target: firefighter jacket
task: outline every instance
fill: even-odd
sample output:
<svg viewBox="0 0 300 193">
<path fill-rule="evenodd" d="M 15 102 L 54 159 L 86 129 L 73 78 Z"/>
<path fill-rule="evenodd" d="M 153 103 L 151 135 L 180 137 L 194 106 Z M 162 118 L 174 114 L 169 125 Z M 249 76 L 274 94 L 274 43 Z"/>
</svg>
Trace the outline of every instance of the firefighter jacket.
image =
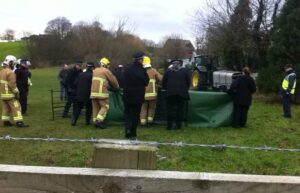
<svg viewBox="0 0 300 193">
<path fill-rule="evenodd" d="M 109 98 L 108 89 L 109 85 L 117 89 L 120 87 L 116 78 L 111 72 L 109 69 L 102 67 L 97 67 L 93 72 L 92 84 L 91 89 L 91 99 L 105 99 Z"/>
<path fill-rule="evenodd" d="M 289 70 L 286 75 L 282 82 L 282 90 L 289 93 L 289 94 L 293 94 L 295 93 L 296 83 L 296 74 L 294 70 Z"/>
<path fill-rule="evenodd" d="M 145 100 L 156 100 L 157 96 L 157 89 L 156 85 L 157 81 L 162 81 L 162 76 L 156 69 L 152 68 L 147 68 L 146 71 L 148 75 L 149 79 L 149 83 L 147 87 L 146 86 L 145 96 Z"/>
<path fill-rule="evenodd" d="M 14 99 L 16 94 L 20 92 L 19 91 L 16 84 L 16 76 L 14 72 L 8 67 L 4 67 L 0 72 L 0 96 L 2 100 L 7 100 Z"/>
</svg>

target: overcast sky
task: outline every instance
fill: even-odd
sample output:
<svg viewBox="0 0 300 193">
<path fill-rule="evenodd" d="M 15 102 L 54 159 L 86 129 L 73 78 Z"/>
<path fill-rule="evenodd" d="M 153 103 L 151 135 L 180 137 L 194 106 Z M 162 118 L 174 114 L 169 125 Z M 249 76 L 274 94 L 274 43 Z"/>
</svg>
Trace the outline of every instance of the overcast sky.
<svg viewBox="0 0 300 193">
<path fill-rule="evenodd" d="M 66 16 L 73 24 L 79 21 L 93 21 L 96 17 L 103 24 L 105 29 L 110 29 L 119 17 L 128 17 L 130 21 L 131 25 L 135 27 L 134 33 L 138 35 L 142 38 L 151 39 L 157 42 L 165 36 L 169 34 L 182 34 L 184 38 L 192 39 L 192 33 L 189 21 L 193 12 L 199 8 L 204 8 L 206 0 L 121 0 L 6 0 L 1 1 L 0 18 L 0 33 L 3 33 L 8 27 L 17 31 L 18 37 L 22 36 L 22 32 L 25 31 L 37 34 L 43 32 L 48 22 L 58 16 Z"/>
</svg>

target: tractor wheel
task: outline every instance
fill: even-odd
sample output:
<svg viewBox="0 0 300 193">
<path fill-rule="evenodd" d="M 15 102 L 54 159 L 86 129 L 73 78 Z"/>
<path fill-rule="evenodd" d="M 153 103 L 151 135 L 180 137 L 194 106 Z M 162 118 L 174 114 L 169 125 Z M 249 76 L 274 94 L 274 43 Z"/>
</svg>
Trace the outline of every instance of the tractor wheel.
<svg viewBox="0 0 300 193">
<path fill-rule="evenodd" d="M 191 87 L 192 89 L 197 90 L 200 88 L 200 74 L 196 69 L 192 74 L 192 79 L 191 83 L 192 81 Z"/>
</svg>

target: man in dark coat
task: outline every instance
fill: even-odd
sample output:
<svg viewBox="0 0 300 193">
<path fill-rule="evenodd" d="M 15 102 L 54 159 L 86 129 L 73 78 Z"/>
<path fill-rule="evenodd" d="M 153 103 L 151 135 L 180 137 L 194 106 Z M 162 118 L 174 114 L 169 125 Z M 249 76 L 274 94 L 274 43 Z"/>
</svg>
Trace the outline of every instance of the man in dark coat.
<svg viewBox="0 0 300 193">
<path fill-rule="evenodd" d="M 284 111 L 283 117 L 287 118 L 291 118 L 292 116 L 291 111 L 291 107 L 292 95 L 296 94 L 295 93 L 296 85 L 296 73 L 294 69 L 293 68 L 292 64 L 287 64 L 285 67 L 285 76 L 282 82 L 281 89 L 281 95 L 283 102 L 283 113 Z"/>
<path fill-rule="evenodd" d="M 236 78 L 231 85 L 231 86 L 228 92 L 230 94 L 233 96 L 234 109 L 233 110 L 233 117 L 232 126 L 236 128 L 243 127 L 245 127 L 247 122 L 248 111 L 252 103 L 252 96 L 256 91 L 256 86 L 255 82 L 251 76 L 250 75 L 250 71 L 248 67 L 243 68 L 243 75 L 239 77 Z"/>
<path fill-rule="evenodd" d="M 179 129 L 181 128 L 184 115 L 184 108 L 186 104 L 186 103 L 189 99 L 189 95 L 188 91 L 190 86 L 191 81 L 190 74 L 188 70 L 188 69 L 182 67 L 182 61 L 180 60 L 173 60 L 171 63 L 171 67 L 166 71 L 163 77 L 163 84 L 162 82 L 163 87 L 166 91 L 167 107 L 167 121 L 168 123 L 167 128 L 168 130 L 173 129 Z"/>
<path fill-rule="evenodd" d="M 90 126 L 90 122 L 92 113 L 92 105 L 90 97 L 92 80 L 93 74 L 93 70 L 95 67 L 94 63 L 90 62 L 88 62 L 86 71 L 80 74 L 78 80 L 76 97 L 76 101 L 74 107 L 72 122 L 72 126 L 75 126 L 78 119 L 83 108 L 85 107 L 86 112 L 85 119 L 85 124 Z"/>
<path fill-rule="evenodd" d="M 141 107 L 144 101 L 145 92 L 145 88 L 149 82 L 149 78 L 145 69 L 144 69 L 142 64 L 143 62 L 144 52 L 139 52 L 133 55 L 134 61 L 132 65 L 125 67 L 124 74 L 124 93 L 123 98 L 124 104 L 125 110 L 124 108 L 125 128 L 125 137 L 131 139 L 136 138 L 136 129 L 138 125 L 140 119 L 140 115 Z"/>
<path fill-rule="evenodd" d="M 69 117 L 68 116 L 69 111 L 72 105 L 73 105 L 73 111 L 74 109 L 74 103 L 76 99 L 77 90 L 78 78 L 81 72 L 82 72 L 81 67 L 82 63 L 83 62 L 80 61 L 76 62 L 73 68 L 69 69 L 68 70 L 66 77 L 65 84 L 67 95 L 67 102 L 66 102 L 62 117 L 65 118 Z"/>
<path fill-rule="evenodd" d="M 63 68 L 60 71 L 58 75 L 58 79 L 60 83 L 60 100 L 63 101 L 66 99 L 66 92 L 65 83 L 68 70 L 68 64 L 64 64 Z"/>
<path fill-rule="evenodd" d="M 113 73 L 117 79 L 117 80 L 119 84 L 119 88 L 124 88 L 124 66 L 122 65 L 118 65 L 118 67 L 114 69 Z"/>
<path fill-rule="evenodd" d="M 27 99 L 29 88 L 28 80 L 29 76 L 27 64 L 27 60 L 22 60 L 21 59 L 19 68 L 15 70 L 16 77 L 16 81 L 19 92 L 20 93 L 19 100 L 21 107 L 22 113 L 23 115 L 27 113 Z"/>
</svg>

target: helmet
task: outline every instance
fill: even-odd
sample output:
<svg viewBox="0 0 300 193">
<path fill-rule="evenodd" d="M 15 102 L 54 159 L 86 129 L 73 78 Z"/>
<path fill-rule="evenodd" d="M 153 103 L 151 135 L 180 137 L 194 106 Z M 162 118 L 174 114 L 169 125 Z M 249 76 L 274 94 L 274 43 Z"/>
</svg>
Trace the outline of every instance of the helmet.
<svg viewBox="0 0 300 193">
<path fill-rule="evenodd" d="M 143 67 L 146 68 L 150 68 L 151 66 L 151 60 L 148 56 L 144 56 L 143 59 Z"/>
<path fill-rule="evenodd" d="M 101 66 L 104 67 L 108 67 L 110 62 L 107 58 L 102 58 L 100 61 Z"/>
<path fill-rule="evenodd" d="M 16 57 L 12 55 L 7 55 L 5 58 L 4 63 L 3 61 L 2 66 L 9 65 L 11 62 L 16 63 L 17 61 Z"/>
</svg>

